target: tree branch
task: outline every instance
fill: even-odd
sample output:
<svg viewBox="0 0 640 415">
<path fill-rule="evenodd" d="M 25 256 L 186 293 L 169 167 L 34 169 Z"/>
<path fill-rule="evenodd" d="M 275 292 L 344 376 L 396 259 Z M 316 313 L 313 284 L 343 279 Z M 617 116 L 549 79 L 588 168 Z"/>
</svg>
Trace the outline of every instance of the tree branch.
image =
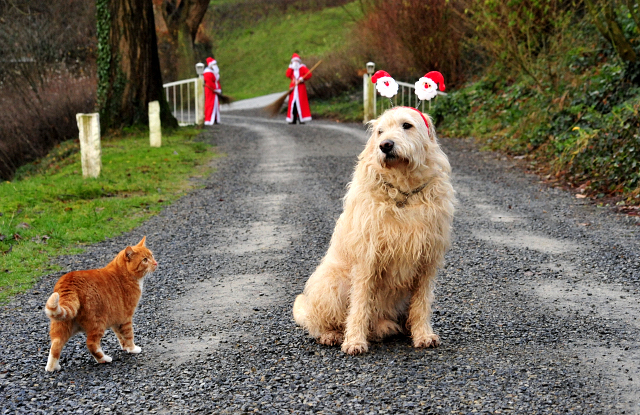
<svg viewBox="0 0 640 415">
<path fill-rule="evenodd" d="M 637 55 L 631 44 L 624 34 L 620 26 L 615 18 L 615 13 L 612 5 L 605 2 L 602 6 L 605 24 L 600 19 L 597 7 L 592 0 L 584 0 L 597 28 L 600 32 L 612 45 L 621 59 L 628 62 L 637 62 Z"/>
</svg>

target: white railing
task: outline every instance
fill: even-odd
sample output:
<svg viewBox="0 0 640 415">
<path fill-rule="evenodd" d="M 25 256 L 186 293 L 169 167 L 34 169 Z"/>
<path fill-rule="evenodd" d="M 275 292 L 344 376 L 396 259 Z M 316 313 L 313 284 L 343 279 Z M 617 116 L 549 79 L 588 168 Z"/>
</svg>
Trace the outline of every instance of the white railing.
<svg viewBox="0 0 640 415">
<path fill-rule="evenodd" d="M 395 106 L 408 106 L 416 108 L 425 113 L 425 101 L 420 101 L 418 97 L 415 93 L 415 85 L 413 84 L 402 82 L 397 82 L 399 89 L 398 94 L 393 99 Z M 376 105 L 376 110 L 379 110 L 378 114 L 382 114 L 387 109 L 391 108 L 392 104 L 388 98 L 381 97 L 377 97 L 376 101 L 380 104 Z M 437 92 L 439 96 L 446 96 L 447 94 L 438 90 Z M 431 109 L 431 100 L 428 103 L 428 109 Z"/>
<path fill-rule="evenodd" d="M 180 126 L 191 125 L 197 124 L 197 114 L 204 111 L 199 103 L 198 94 L 201 94 L 205 91 L 199 91 L 198 84 L 198 78 L 189 79 L 163 84 L 166 98 L 173 115 L 177 119 Z"/>
</svg>

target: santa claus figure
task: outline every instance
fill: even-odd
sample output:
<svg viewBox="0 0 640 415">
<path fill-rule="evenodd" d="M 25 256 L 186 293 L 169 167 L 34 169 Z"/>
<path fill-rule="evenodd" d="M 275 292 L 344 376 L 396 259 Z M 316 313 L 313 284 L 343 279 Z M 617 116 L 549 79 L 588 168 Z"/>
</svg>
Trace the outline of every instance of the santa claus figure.
<svg viewBox="0 0 640 415">
<path fill-rule="evenodd" d="M 415 84 L 415 88 L 416 94 L 420 100 L 429 100 L 429 101 L 438 95 L 438 89 L 441 91 L 445 91 L 445 87 L 443 75 L 437 71 L 431 71 L 426 74 L 418 80 Z"/>
<path fill-rule="evenodd" d="M 295 124 L 297 120 L 300 124 L 312 120 L 309 106 L 305 81 L 311 78 L 312 74 L 305 65 L 301 63 L 301 60 L 298 54 L 294 53 L 292 56 L 291 62 L 286 72 L 286 76 L 291 79 L 290 88 L 292 88 L 289 98 L 288 110 L 286 120 L 291 124 Z"/>
<path fill-rule="evenodd" d="M 203 73 L 205 93 L 205 104 L 204 108 L 205 114 L 205 125 L 212 125 L 216 123 L 220 123 L 220 104 L 218 95 L 222 93 L 220 82 L 220 75 L 216 60 L 210 57 L 206 59 L 207 66 Z"/>
</svg>

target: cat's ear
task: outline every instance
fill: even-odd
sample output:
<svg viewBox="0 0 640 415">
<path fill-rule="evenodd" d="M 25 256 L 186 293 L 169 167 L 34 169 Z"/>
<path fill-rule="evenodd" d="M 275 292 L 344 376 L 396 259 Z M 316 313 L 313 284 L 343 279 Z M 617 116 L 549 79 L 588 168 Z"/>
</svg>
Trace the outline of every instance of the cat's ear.
<svg viewBox="0 0 640 415">
<path fill-rule="evenodd" d="M 130 246 L 127 246 L 126 250 L 125 248 L 125 254 L 127 258 L 128 261 L 131 260 L 131 259 L 134 254 L 134 250 Z"/>
<path fill-rule="evenodd" d="M 145 243 L 146 241 L 146 236 L 143 236 L 142 240 L 135 246 L 142 247 L 146 247 Z"/>
</svg>

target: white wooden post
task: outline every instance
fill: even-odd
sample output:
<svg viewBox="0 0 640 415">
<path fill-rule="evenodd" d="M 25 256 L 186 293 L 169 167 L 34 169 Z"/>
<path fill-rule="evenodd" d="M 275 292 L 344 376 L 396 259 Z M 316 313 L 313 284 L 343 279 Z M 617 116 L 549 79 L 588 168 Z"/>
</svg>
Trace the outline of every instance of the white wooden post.
<svg viewBox="0 0 640 415">
<path fill-rule="evenodd" d="M 375 64 L 372 62 L 368 62 L 366 65 L 367 69 L 367 73 L 363 75 L 364 115 L 363 124 L 375 118 L 376 116 L 376 101 L 375 86 L 371 83 L 371 78 L 375 68 Z"/>
<path fill-rule="evenodd" d="M 149 122 L 150 144 L 151 147 L 161 147 L 161 138 L 162 136 L 161 129 L 160 110 L 159 101 L 153 101 L 149 103 Z"/>
<path fill-rule="evenodd" d="M 196 83 L 196 125 L 203 126 L 205 118 L 204 115 L 204 106 L 205 102 L 204 91 L 204 81 L 202 76 L 198 76 Z"/>
<path fill-rule="evenodd" d="M 81 160 L 83 177 L 89 177 L 96 178 L 99 176 L 102 164 L 101 159 L 100 126 L 98 113 L 85 114 L 77 113 L 76 118 L 78 127 L 81 152 Z"/>
<path fill-rule="evenodd" d="M 204 104 L 205 100 L 204 93 L 204 84 L 203 73 L 205 66 L 203 63 L 196 63 L 196 72 L 198 76 L 195 85 L 195 108 L 196 114 L 195 121 L 197 126 L 203 126 L 205 117 L 204 116 Z"/>
</svg>

